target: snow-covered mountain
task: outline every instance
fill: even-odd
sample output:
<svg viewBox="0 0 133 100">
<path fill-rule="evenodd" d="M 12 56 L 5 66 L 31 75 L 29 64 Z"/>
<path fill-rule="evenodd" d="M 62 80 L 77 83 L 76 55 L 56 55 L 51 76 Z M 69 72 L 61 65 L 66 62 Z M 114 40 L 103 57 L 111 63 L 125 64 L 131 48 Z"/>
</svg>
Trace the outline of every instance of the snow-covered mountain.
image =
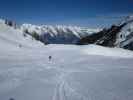
<svg viewBox="0 0 133 100">
<path fill-rule="evenodd" d="M 102 30 L 100 29 L 92 29 L 83 27 L 71 26 L 55 25 L 57 26 L 47 25 L 41 25 L 23 24 L 18 26 L 15 22 L 10 21 L 6 20 L 1 20 L 0 22 L 9 26 L 16 29 L 17 30 L 22 32 L 24 36 L 27 35 L 29 36 L 30 35 L 37 40 L 41 41 L 42 43 L 49 44 L 96 44 L 104 46 L 113 47 L 118 47 L 133 50 L 133 16 L 128 16 L 118 24 L 112 25 L 112 27 L 110 28 L 106 28 Z"/>
<path fill-rule="evenodd" d="M 41 41 L 47 44 L 47 43 L 50 44 L 74 44 L 81 38 L 96 32 L 100 31 L 100 29 L 93 29 L 81 27 L 73 26 L 68 26 L 58 25 L 54 26 L 48 25 L 42 25 L 40 26 L 28 24 L 23 24 L 21 27 L 21 28 L 24 32 L 25 30 L 29 32 L 29 33 L 33 33 L 34 32 L 40 35 Z"/>
<path fill-rule="evenodd" d="M 127 23 L 121 30 L 118 34 L 116 38 L 116 44 L 115 42 L 116 46 L 118 46 L 119 47 L 128 49 L 133 50 L 133 16 L 130 16 L 126 17 L 124 21 L 121 23 Z"/>
<path fill-rule="evenodd" d="M 100 31 L 95 34 L 87 35 L 89 36 L 84 37 L 78 41 L 78 44 L 96 44 L 104 46 L 113 47 L 119 47 L 127 49 L 133 50 L 133 16 L 129 16 L 125 18 L 122 22 L 117 25 L 112 25 L 111 28 L 105 29 L 104 29 Z"/>
</svg>

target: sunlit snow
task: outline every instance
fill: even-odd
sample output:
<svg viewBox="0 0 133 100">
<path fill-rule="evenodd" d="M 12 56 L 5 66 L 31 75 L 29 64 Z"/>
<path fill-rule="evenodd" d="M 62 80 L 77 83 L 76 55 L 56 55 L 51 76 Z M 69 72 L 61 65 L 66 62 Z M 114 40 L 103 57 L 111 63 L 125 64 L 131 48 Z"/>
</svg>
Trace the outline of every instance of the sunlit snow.
<svg viewBox="0 0 133 100">
<path fill-rule="evenodd" d="M 12 98 L 15 100 L 132 100 L 133 98 L 133 52 L 121 49 L 115 48 L 107 48 L 99 46 L 93 45 L 84 46 L 68 45 L 51 45 L 45 46 L 39 42 L 36 41 L 29 36 L 24 37 L 22 32 L 20 30 L 16 30 L 3 24 L 0 24 L 0 100 L 9 100 Z M 51 60 L 49 60 L 49 56 L 53 56 Z"/>
</svg>

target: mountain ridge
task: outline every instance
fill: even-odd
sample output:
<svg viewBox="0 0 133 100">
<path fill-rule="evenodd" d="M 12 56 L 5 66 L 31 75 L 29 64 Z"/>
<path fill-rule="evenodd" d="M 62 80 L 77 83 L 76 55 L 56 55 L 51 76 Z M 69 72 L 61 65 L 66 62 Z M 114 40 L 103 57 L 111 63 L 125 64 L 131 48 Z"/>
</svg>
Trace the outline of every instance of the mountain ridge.
<svg viewBox="0 0 133 100">
<path fill-rule="evenodd" d="M 54 25 L 38 25 L 26 24 L 18 25 L 14 22 L 9 20 L 0 19 L 0 23 L 5 24 L 21 31 L 24 35 L 25 36 L 26 34 L 30 35 L 37 40 L 40 41 L 44 44 L 80 44 L 84 45 L 89 44 L 95 44 L 108 47 L 117 47 L 126 49 L 133 50 L 133 16 L 126 16 L 119 24 L 115 24 L 113 25 L 109 28 L 98 29 L 93 29 L 85 27 L 72 26 L 58 25 L 52 26 Z"/>
<path fill-rule="evenodd" d="M 132 50 L 133 50 L 133 16 L 129 16 L 125 18 L 121 23 L 112 25 L 111 27 L 106 29 L 106 28 L 100 31 L 95 34 L 90 35 L 82 38 L 82 39 L 79 40 L 77 44 L 85 45 L 86 44 L 95 44 L 103 46 L 112 47 L 118 47 L 127 49 Z"/>
</svg>

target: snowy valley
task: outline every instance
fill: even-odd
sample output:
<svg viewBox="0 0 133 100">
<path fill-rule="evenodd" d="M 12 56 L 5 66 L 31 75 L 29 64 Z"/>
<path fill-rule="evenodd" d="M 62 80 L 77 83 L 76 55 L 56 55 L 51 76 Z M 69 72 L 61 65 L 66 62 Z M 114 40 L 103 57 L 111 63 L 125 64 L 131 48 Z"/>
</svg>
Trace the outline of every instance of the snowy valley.
<svg viewBox="0 0 133 100">
<path fill-rule="evenodd" d="M 108 47 L 99 46 L 95 44 L 85 45 L 71 45 L 78 40 L 82 38 L 92 34 L 100 31 L 100 29 L 89 29 L 77 27 L 55 26 L 56 27 L 48 26 L 37 26 L 25 24 L 16 28 L 9 25 L 5 24 L 5 20 L 0 20 L 0 100 L 132 100 L 133 98 L 133 64 L 133 51 L 127 50 L 122 49 L 124 48 L 118 48 L 133 42 L 132 37 L 130 34 L 132 31 L 132 23 L 125 25 L 120 34 L 124 35 L 126 31 L 126 39 L 122 37 L 117 39 L 117 44 L 121 44 L 112 48 Z M 41 42 L 33 38 L 31 33 L 36 32 L 39 36 L 41 35 L 51 45 L 45 45 Z M 130 27 L 131 32 L 127 31 Z M 28 29 L 28 35 L 26 32 Z M 51 56 L 51 59 L 48 57 Z M 123 41 L 127 41 L 123 43 Z M 129 34 L 131 37 L 130 39 Z"/>
</svg>

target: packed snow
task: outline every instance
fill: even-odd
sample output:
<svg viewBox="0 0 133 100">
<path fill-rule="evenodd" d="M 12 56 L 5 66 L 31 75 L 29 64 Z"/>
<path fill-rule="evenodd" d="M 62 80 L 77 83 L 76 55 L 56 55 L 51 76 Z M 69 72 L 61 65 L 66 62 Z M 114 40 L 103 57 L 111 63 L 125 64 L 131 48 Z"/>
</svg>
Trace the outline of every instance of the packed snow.
<svg viewBox="0 0 133 100">
<path fill-rule="evenodd" d="M 127 57 L 128 58 L 133 58 L 133 52 L 128 50 L 126 50 L 119 48 L 114 48 L 104 47 L 96 45 L 91 45 L 87 46 L 84 46 L 84 50 L 82 51 L 86 54 L 91 55 L 97 55 L 106 56 L 113 57 L 117 57 L 120 58 L 118 57 L 125 58 Z"/>
<path fill-rule="evenodd" d="M 115 48 L 105 48 L 100 46 L 92 45 L 85 46 L 67 45 L 51 45 L 45 46 L 39 42 L 36 41 L 29 36 L 23 37 L 23 31 L 9 27 L 2 23 L 0 23 L 0 100 L 132 100 L 133 98 L 133 67 L 133 52 L 121 49 Z M 52 56 L 51 60 L 49 60 L 49 56 Z"/>
</svg>

